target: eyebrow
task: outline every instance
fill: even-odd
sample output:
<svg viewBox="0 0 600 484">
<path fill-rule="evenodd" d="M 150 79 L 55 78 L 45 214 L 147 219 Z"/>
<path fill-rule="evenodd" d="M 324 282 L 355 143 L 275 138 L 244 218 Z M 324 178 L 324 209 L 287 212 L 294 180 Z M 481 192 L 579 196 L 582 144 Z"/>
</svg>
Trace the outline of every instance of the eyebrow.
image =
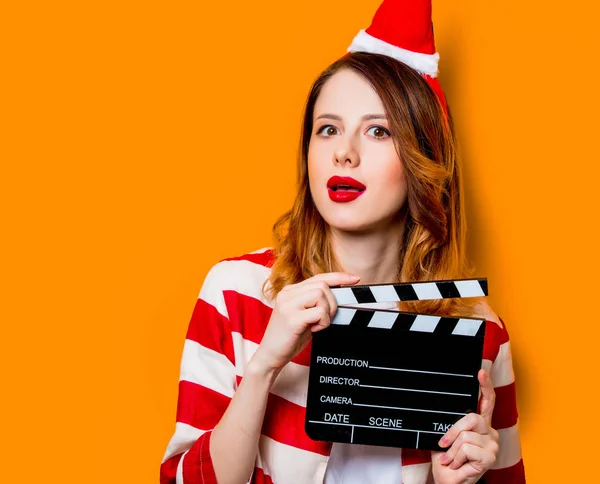
<svg viewBox="0 0 600 484">
<path fill-rule="evenodd" d="M 387 119 L 386 115 L 380 114 L 367 114 L 363 116 L 362 115 L 361 120 L 366 121 L 364 120 L 381 119 Z M 333 114 L 326 113 L 319 116 L 314 120 L 316 121 L 323 118 L 331 119 L 339 121 L 343 121 L 342 120 L 341 116 L 340 116 Z"/>
</svg>

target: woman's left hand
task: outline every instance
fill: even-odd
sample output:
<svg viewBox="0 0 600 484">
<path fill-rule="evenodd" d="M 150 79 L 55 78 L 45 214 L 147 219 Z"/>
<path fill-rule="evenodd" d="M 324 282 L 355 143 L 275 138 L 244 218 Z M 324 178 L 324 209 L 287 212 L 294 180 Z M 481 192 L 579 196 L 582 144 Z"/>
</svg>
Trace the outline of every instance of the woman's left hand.
<svg viewBox="0 0 600 484">
<path fill-rule="evenodd" d="M 469 484 L 476 483 L 485 472 L 494 464 L 499 447 L 499 433 L 490 426 L 495 402 L 495 394 L 491 380 L 486 370 L 480 370 L 478 377 L 481 387 L 482 395 L 480 409 L 481 414 L 471 413 L 463 417 L 450 428 L 440 441 L 440 447 L 452 446 L 445 452 L 432 451 L 432 470 L 435 484 Z"/>
</svg>

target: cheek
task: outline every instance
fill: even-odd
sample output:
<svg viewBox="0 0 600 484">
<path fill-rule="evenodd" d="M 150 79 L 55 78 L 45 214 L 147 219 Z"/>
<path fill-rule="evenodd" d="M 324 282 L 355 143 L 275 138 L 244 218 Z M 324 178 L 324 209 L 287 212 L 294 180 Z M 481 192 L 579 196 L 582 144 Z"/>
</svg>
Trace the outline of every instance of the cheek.
<svg viewBox="0 0 600 484">
<path fill-rule="evenodd" d="M 372 175 L 378 179 L 380 185 L 392 189 L 392 193 L 405 192 L 406 190 L 407 178 L 404 166 L 394 151 L 394 153 L 388 153 L 386 157 L 381 156 L 385 160 Z"/>
<path fill-rule="evenodd" d="M 309 147 L 307 161 L 309 180 L 311 184 L 318 182 L 324 176 L 324 172 L 326 168 L 326 163 L 324 163 L 323 155 L 322 151 L 317 146 L 311 145 Z"/>
</svg>

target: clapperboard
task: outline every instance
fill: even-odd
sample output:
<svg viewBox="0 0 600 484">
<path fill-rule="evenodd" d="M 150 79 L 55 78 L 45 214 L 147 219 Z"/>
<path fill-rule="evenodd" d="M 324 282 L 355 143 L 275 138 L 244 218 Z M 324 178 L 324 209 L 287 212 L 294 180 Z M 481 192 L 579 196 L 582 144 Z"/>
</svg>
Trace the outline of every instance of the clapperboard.
<svg viewBox="0 0 600 484">
<path fill-rule="evenodd" d="M 481 367 L 485 326 L 485 319 L 449 317 L 411 313 L 394 310 L 359 308 L 351 306 L 373 303 L 488 296 L 487 278 L 428 282 L 331 287 L 339 307 L 330 326 L 313 334 L 305 424 L 307 435 L 314 440 L 432 450 L 441 450 L 437 442 L 452 425 L 466 414 L 477 411 L 479 392 L 478 373 Z"/>
</svg>

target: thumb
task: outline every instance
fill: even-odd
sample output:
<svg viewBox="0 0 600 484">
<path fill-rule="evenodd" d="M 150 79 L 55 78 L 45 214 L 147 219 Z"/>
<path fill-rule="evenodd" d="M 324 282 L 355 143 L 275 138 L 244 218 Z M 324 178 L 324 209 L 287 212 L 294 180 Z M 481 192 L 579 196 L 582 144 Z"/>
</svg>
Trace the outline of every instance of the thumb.
<svg viewBox="0 0 600 484">
<path fill-rule="evenodd" d="M 305 280 L 304 282 L 311 281 L 316 281 L 321 280 L 325 282 L 330 286 L 338 286 L 344 284 L 356 284 L 360 280 L 360 276 L 343 272 L 330 272 L 328 273 L 323 273 L 315 275 L 310 278 Z"/>
<path fill-rule="evenodd" d="M 485 370 L 481 369 L 478 374 L 478 379 L 481 386 L 482 396 L 480 402 L 480 414 L 488 425 L 491 426 L 491 422 L 495 403 L 496 396 L 490 376 Z"/>
</svg>

